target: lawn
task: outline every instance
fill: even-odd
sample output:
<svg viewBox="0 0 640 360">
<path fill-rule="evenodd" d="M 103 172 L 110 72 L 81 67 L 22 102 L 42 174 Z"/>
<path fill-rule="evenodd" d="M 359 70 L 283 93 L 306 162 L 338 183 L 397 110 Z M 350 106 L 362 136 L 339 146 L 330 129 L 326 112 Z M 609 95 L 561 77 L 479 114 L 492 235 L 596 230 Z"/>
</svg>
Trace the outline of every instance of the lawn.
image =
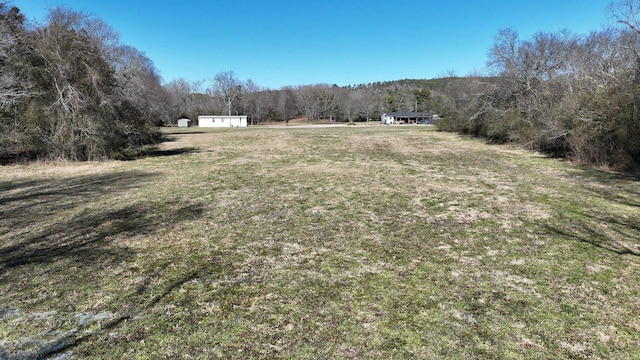
<svg viewBox="0 0 640 360">
<path fill-rule="evenodd" d="M 637 178 L 584 168 L 507 146 L 497 146 L 435 130 L 429 126 L 355 126 L 323 127 L 253 127 L 246 129 L 192 129 L 167 131 L 168 140 L 154 155 L 136 161 L 15 165 L 0 167 L 0 358 L 102 359 L 249 358 L 361 359 L 469 359 L 617 359 L 640 358 L 640 183 Z"/>
</svg>

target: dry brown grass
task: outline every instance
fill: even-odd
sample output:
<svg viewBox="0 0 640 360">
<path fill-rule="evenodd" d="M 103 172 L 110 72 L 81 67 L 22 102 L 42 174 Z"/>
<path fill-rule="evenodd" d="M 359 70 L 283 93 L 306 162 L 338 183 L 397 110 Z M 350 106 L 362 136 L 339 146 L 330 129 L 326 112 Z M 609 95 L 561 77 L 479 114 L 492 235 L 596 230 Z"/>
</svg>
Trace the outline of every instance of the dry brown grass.
<svg viewBox="0 0 640 360">
<path fill-rule="evenodd" d="M 56 357 L 83 358 L 560 358 L 637 358 L 640 328 L 637 318 L 640 268 L 640 192 L 635 178 L 579 168 L 510 147 L 493 146 L 419 126 L 360 126 L 254 127 L 247 129 L 173 129 L 155 156 L 128 162 L 56 163 L 4 167 L 0 180 L 0 350 L 0 358 Z"/>
</svg>

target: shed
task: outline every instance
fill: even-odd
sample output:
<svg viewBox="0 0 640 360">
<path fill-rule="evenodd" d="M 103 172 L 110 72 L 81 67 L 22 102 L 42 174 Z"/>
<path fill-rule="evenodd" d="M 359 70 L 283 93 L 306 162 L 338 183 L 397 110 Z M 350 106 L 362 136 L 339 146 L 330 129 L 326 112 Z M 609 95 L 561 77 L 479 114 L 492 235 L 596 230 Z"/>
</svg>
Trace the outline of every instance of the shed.
<svg viewBox="0 0 640 360">
<path fill-rule="evenodd" d="M 190 126 L 190 124 L 191 120 L 186 118 L 180 118 L 182 119 L 178 119 L 177 124 L 178 127 L 181 128 L 185 128 Z"/>
<path fill-rule="evenodd" d="M 202 115 L 198 117 L 198 127 L 221 127 L 225 128 L 236 127 L 248 127 L 247 119 L 247 115 L 226 116 L 228 115 Z"/>
</svg>

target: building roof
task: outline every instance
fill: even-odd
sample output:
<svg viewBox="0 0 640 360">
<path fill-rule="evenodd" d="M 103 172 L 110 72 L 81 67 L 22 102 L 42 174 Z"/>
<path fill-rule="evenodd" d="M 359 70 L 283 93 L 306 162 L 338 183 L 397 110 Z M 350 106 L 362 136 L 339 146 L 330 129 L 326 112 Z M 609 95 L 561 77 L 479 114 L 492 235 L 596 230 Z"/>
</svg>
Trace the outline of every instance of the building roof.
<svg viewBox="0 0 640 360">
<path fill-rule="evenodd" d="M 432 113 L 422 112 L 390 112 L 382 114 L 386 116 L 403 117 L 426 117 L 434 115 Z"/>
</svg>

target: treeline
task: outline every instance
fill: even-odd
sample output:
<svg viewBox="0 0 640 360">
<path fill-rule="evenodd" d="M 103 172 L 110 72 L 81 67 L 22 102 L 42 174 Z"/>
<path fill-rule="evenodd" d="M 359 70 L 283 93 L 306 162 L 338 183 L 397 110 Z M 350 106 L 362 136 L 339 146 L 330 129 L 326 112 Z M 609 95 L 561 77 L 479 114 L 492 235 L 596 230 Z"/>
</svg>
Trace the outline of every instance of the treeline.
<svg viewBox="0 0 640 360">
<path fill-rule="evenodd" d="M 614 16 L 625 27 L 608 29 L 581 36 L 565 31 L 554 33 L 537 33 L 531 39 L 521 40 L 515 30 L 508 29 L 500 31 L 489 53 L 489 62 L 496 74 L 494 78 L 469 77 L 460 80 L 460 84 L 451 83 L 444 89 L 450 106 L 446 117 L 438 123 L 439 129 L 483 137 L 495 143 L 511 142 L 558 157 L 568 157 L 580 163 L 622 170 L 633 170 L 640 166 L 640 34 L 637 1 L 629 1 L 613 9 Z"/>
<path fill-rule="evenodd" d="M 435 106 L 431 101 L 433 94 L 438 95 L 436 80 L 408 79 L 340 87 L 336 85 L 322 84 L 288 86 L 275 90 L 261 87 L 251 80 L 242 81 L 236 77 L 232 70 L 216 74 L 211 80 L 189 81 L 182 79 L 174 80 L 164 86 L 171 96 L 171 115 L 173 119 L 184 117 L 196 121 L 199 114 L 236 114 L 247 115 L 252 124 L 275 122 L 286 122 L 290 119 L 304 117 L 310 122 L 321 120 L 340 122 L 350 122 L 379 120 L 382 112 L 399 111 L 429 111 Z"/>
<path fill-rule="evenodd" d="M 158 124 L 169 120 L 168 95 L 151 60 L 136 49 L 119 43 L 118 34 L 102 20 L 64 8 L 51 9 L 44 24 L 28 25 L 19 9 L 0 2 L 0 161 L 4 162 L 25 159 L 52 159 L 89 160 L 129 156 L 144 145 L 156 142 L 159 138 Z"/>
</svg>

